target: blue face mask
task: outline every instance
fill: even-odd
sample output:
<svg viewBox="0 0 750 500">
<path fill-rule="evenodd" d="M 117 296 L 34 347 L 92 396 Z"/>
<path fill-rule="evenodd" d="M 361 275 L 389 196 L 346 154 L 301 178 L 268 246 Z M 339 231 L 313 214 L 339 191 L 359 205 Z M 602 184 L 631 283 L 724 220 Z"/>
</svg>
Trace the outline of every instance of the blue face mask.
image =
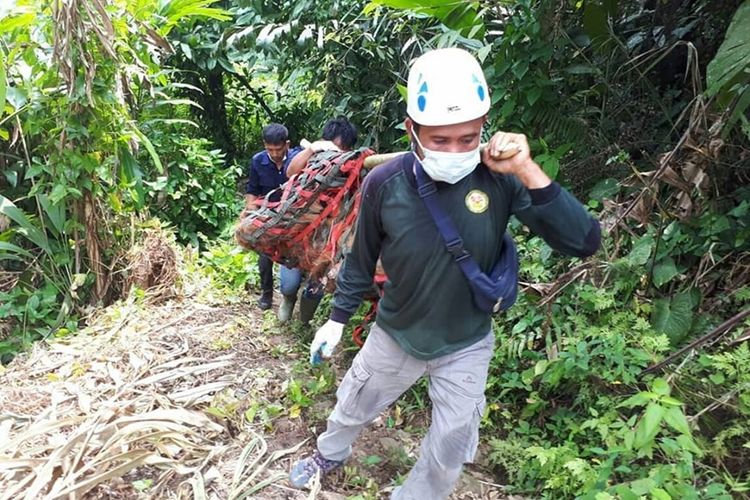
<svg viewBox="0 0 750 500">
<path fill-rule="evenodd" d="M 417 157 L 426 173 L 435 181 L 439 181 L 454 184 L 461 180 L 472 172 L 480 162 L 480 158 L 479 145 L 471 151 L 458 153 L 434 151 L 428 149 L 423 146 L 413 128 L 412 129 L 412 136 L 423 152 L 424 156 L 421 160 Z"/>
</svg>

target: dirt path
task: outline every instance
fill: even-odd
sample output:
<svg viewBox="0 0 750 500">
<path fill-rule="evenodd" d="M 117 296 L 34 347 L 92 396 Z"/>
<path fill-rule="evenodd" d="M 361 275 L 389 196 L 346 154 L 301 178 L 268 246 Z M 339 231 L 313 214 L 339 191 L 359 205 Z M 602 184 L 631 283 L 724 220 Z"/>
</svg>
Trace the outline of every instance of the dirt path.
<svg viewBox="0 0 750 500">
<path fill-rule="evenodd" d="M 106 310 L 81 334 L 35 346 L 0 373 L 0 498 L 51 498 L 71 494 L 93 498 L 224 498 L 297 499 L 388 498 L 396 478 L 407 473 L 417 454 L 419 442 L 428 423 L 428 407 L 417 398 L 406 398 L 378 418 L 356 443 L 353 456 L 344 469 L 333 474 L 311 492 L 289 489 L 285 478 L 293 461 L 313 451 L 314 437 L 325 428 L 325 419 L 335 403 L 334 391 L 355 351 L 353 346 L 339 355 L 334 363 L 313 371 L 306 362 L 306 348 L 311 332 L 297 323 L 282 331 L 270 312 L 264 316 L 249 303 L 211 304 L 184 300 L 149 306 L 132 301 Z M 488 476 L 473 466 L 465 473 L 454 499 L 506 499 Z"/>
</svg>

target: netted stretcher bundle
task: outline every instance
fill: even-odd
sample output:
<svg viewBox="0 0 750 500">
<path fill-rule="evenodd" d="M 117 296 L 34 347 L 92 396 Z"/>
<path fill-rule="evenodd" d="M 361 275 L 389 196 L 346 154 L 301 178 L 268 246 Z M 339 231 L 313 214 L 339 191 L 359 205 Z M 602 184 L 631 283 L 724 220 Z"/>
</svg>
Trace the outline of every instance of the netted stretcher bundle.
<svg viewBox="0 0 750 500">
<path fill-rule="evenodd" d="M 273 260 L 286 266 L 299 268 L 308 273 L 310 278 L 326 282 L 326 288 L 331 289 L 344 252 L 349 246 L 359 208 L 361 183 L 366 172 L 363 168 L 364 159 L 374 153 L 368 149 L 361 149 L 349 152 L 323 152 L 315 154 L 308 162 L 305 168 L 276 190 L 257 200 L 258 209 L 244 212 L 235 234 L 237 241 L 242 247 L 266 254 Z M 280 201 L 268 201 L 274 194 L 281 192 Z"/>
</svg>

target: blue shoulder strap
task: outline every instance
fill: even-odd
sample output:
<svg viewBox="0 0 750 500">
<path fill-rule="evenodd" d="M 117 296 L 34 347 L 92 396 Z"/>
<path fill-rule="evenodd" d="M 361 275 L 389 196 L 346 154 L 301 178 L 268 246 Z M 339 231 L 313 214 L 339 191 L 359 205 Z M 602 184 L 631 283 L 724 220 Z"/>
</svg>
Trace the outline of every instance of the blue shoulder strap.
<svg viewBox="0 0 750 500">
<path fill-rule="evenodd" d="M 441 208 L 437 194 L 437 188 L 434 181 L 427 176 L 419 162 L 415 161 L 414 166 L 419 195 L 430 213 L 443 239 L 447 249 L 461 269 L 468 280 L 473 282 L 483 274 L 478 264 L 468 251 L 464 248 L 463 241 L 451 219 Z"/>
</svg>

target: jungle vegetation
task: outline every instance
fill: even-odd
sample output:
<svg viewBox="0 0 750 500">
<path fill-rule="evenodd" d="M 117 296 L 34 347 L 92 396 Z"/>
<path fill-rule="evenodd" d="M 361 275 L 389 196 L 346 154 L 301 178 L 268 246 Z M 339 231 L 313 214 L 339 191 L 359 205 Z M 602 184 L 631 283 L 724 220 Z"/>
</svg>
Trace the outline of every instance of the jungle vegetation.
<svg viewBox="0 0 750 500">
<path fill-rule="evenodd" d="M 155 224 L 173 234 L 177 244 L 197 249 L 224 284 L 242 288 L 250 270 L 228 241 L 241 206 L 242 181 L 250 156 L 261 148 L 260 129 L 271 120 L 287 124 L 294 142 L 315 137 L 327 117 L 346 114 L 361 130 L 361 144 L 383 153 L 407 148 L 403 130 L 405 77 L 410 61 L 429 47 L 461 46 L 477 54 L 486 72 L 493 102 L 487 130 L 521 131 L 530 138 L 535 158 L 549 174 L 581 198 L 603 225 L 603 248 L 584 262 L 561 258 L 516 222 L 513 226 L 522 260 L 522 293 L 518 304 L 495 323 L 499 341 L 489 380 L 483 430 L 496 480 L 532 497 L 610 499 L 731 498 L 750 492 L 750 45 L 750 0 L 520 0 L 455 2 L 450 0 L 55 0 L 17 0 L 0 7 L 0 356 L 5 364 L 40 340 L 74 335 L 93 312 L 149 285 L 133 279 L 133 251 Z"/>
</svg>

